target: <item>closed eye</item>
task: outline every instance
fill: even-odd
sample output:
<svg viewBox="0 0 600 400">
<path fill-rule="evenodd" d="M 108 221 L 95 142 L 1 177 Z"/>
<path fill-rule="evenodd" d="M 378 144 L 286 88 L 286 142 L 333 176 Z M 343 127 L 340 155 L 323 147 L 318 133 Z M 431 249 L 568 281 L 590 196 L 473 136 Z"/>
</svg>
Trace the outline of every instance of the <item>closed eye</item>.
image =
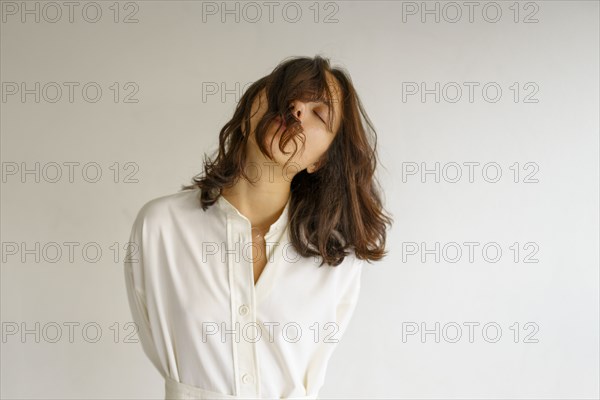
<svg viewBox="0 0 600 400">
<path fill-rule="evenodd" d="M 323 123 L 324 125 L 325 123 L 325 122 L 317 112 L 315 112 L 315 113 Z"/>
</svg>

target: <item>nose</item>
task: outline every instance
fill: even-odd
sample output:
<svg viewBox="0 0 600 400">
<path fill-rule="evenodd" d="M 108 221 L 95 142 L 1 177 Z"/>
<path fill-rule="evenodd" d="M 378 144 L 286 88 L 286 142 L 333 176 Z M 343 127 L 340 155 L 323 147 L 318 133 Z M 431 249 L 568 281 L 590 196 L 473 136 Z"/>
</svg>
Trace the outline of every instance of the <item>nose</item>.
<svg viewBox="0 0 600 400">
<path fill-rule="evenodd" d="M 305 112 L 305 107 L 306 107 L 305 103 L 299 100 L 294 100 L 290 105 L 291 112 L 298 120 L 302 120 Z"/>
</svg>

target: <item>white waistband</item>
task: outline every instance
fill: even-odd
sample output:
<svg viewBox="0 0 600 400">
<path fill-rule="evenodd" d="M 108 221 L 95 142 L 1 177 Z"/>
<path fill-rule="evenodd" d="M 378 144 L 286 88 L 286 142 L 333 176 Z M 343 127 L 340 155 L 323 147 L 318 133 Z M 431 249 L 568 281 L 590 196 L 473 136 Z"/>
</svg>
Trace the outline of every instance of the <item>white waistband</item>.
<svg viewBox="0 0 600 400">
<path fill-rule="evenodd" d="M 165 399 L 169 400 L 198 399 L 216 399 L 220 400 L 225 399 L 242 399 L 243 397 L 234 396 L 210 391 L 183 383 L 177 381 L 168 376 L 165 379 Z"/>
<path fill-rule="evenodd" d="M 257 399 L 254 397 L 236 396 L 210 391 L 183 383 L 177 381 L 168 376 L 165 379 L 165 399 L 170 400 L 208 399 L 222 400 L 229 399 Z M 290 399 L 317 399 L 313 396 L 303 396 L 301 397 L 290 397 Z"/>
</svg>

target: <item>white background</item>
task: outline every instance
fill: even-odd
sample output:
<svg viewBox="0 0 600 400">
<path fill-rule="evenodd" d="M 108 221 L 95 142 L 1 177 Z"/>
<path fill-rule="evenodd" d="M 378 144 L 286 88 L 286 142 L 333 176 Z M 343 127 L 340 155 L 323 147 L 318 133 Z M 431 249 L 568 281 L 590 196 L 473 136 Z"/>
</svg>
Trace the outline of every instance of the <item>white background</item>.
<svg viewBox="0 0 600 400">
<path fill-rule="evenodd" d="M 103 16 L 95 23 L 85 21 L 79 1 L 70 23 L 67 6 L 57 1 L 63 15 L 52 24 L 56 9 L 42 10 L 45 4 L 27 0 L 27 7 L 40 9 L 40 22 L 31 14 L 21 21 L 22 2 L 3 2 L 1 31 L 2 237 L 1 301 L 2 323 L 1 396 L 7 398 L 163 398 L 163 380 L 136 343 L 127 343 L 126 323 L 131 321 L 123 279 L 122 260 L 132 221 L 142 204 L 153 198 L 175 192 L 201 170 L 203 154 L 216 145 L 219 130 L 229 120 L 245 86 L 270 72 L 285 57 L 323 55 L 348 70 L 378 134 L 379 176 L 386 208 L 395 219 L 387 239 L 388 257 L 365 268 L 360 301 L 348 331 L 331 360 L 321 398 L 599 398 L 598 266 L 599 10 L 597 1 L 475 2 L 472 23 L 464 2 L 456 2 L 463 15 L 452 23 L 457 10 L 443 2 L 358 1 L 296 2 L 302 13 L 296 22 L 294 3 L 276 2 L 271 23 L 266 4 L 256 2 L 263 15 L 253 22 L 256 10 L 241 2 L 227 2 L 227 8 L 239 11 L 221 18 L 222 2 L 178 1 L 141 1 L 117 4 L 120 13 L 115 24 L 114 2 L 97 1 Z M 9 94 L 10 82 L 32 89 L 55 81 L 64 91 L 56 103 L 51 84 L 36 103 L 34 95 Z M 432 89 L 440 82 L 439 103 L 433 94 L 402 97 L 407 81 Z M 103 175 L 95 184 L 82 178 L 82 165 L 97 162 Z M 94 81 L 104 90 L 98 102 L 85 101 L 81 87 Z M 82 246 L 96 243 L 103 251 L 98 263 L 82 258 Z M 481 247 L 489 242 L 503 251 L 498 262 L 484 260 Z M 497 102 L 483 97 L 481 88 L 489 82 L 488 96 L 495 97 L 494 85 L 503 91 Z M 82 327 L 89 322 L 102 328 L 102 336 L 96 343 L 93 325 L 84 337 Z M 205 87 L 222 84 L 233 92 L 208 94 Z M 456 263 L 448 243 L 457 243 L 464 252 Z M 439 242 L 438 262 L 432 253 L 422 260 L 423 249 L 432 249 Z M 423 168 L 434 169 L 439 162 L 439 182 L 433 174 L 421 176 Z M 493 184 L 496 169 L 481 170 L 484 164 L 500 167 L 501 178 Z M 465 241 L 478 243 L 471 263 Z M 54 163 L 62 166 L 62 177 L 53 183 Z M 124 102 L 133 81 L 136 103 Z M 70 102 L 66 82 L 79 83 Z M 70 182 L 66 162 L 79 163 Z M 403 177 L 403 169 L 417 165 L 419 173 Z M 78 242 L 72 261 L 65 242 Z M 434 13 L 421 16 L 424 7 L 439 10 L 439 23 Z M 468 162 L 479 163 L 470 183 Z M 435 332 L 437 322 L 440 336 L 419 334 L 424 328 Z M 465 82 L 476 84 L 472 103 Z M 406 248 L 415 242 L 422 250 L 413 255 Z M 116 103 L 110 86 L 116 82 L 120 90 Z M 403 339 L 403 334 L 414 325 L 420 331 Z M 472 343 L 466 323 L 476 323 Z M 462 327 L 462 335 L 454 344 L 455 326 Z M 21 176 L 22 168 L 36 169 L 40 172 Z M 463 176 L 453 184 L 456 163 Z M 138 23 L 122 22 L 131 12 Z M 63 252 L 54 263 L 56 242 Z M 464 91 L 454 103 L 456 85 Z M 74 324 L 72 343 L 69 339 L 69 323 Z M 494 326 L 503 330 L 496 343 Z M 538 263 L 524 262 L 529 253 Z M 205 12 L 216 6 L 217 15 Z M 62 335 L 53 342 L 59 326 Z"/>
</svg>

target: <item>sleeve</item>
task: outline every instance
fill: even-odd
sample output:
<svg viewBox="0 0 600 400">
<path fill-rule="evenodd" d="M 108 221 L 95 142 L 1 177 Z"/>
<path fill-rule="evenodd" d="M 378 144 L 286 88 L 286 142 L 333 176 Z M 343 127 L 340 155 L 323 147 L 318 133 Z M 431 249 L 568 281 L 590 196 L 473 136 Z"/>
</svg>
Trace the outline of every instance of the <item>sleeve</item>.
<svg viewBox="0 0 600 400">
<path fill-rule="evenodd" d="M 336 338 L 341 339 L 349 324 L 353 315 L 359 299 L 361 284 L 361 279 L 364 260 L 356 259 L 352 265 L 352 269 L 348 274 L 350 278 L 346 281 L 336 308 L 336 320 L 339 330 Z"/>
<path fill-rule="evenodd" d="M 308 369 L 305 381 L 307 391 L 307 395 L 311 395 L 317 398 L 320 389 L 324 383 L 327 366 L 333 354 L 334 350 L 340 342 L 347 327 L 354 313 L 359 297 L 361 282 L 361 274 L 364 261 L 355 258 L 345 271 L 340 271 L 343 276 L 336 296 L 335 313 L 335 319 L 338 329 L 334 336 L 327 342 L 323 340 L 318 343 L 318 350 Z M 341 268 L 340 265 L 335 268 Z"/>
<path fill-rule="evenodd" d="M 145 286 L 144 253 L 144 237 L 142 234 L 144 230 L 144 220 L 141 210 L 133 224 L 126 252 L 124 263 L 124 269 L 125 283 L 131 315 L 136 326 L 139 340 L 146 355 L 164 378 L 166 373 L 163 367 L 158 353 L 153 335 L 148 311 Z"/>
</svg>

